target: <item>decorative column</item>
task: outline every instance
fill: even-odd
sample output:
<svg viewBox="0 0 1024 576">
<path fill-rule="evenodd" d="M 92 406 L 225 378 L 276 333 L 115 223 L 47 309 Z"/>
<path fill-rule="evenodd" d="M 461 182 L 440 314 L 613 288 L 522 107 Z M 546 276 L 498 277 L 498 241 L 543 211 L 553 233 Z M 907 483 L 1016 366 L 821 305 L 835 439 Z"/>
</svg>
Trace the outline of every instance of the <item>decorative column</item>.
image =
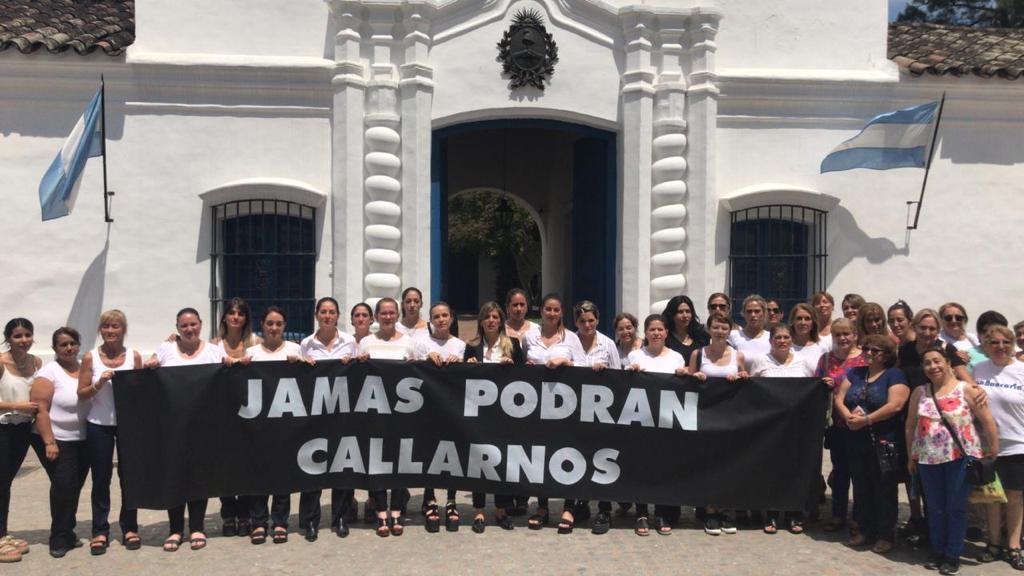
<svg viewBox="0 0 1024 576">
<path fill-rule="evenodd" d="M 363 174 L 363 153 L 364 111 L 366 84 L 366 70 L 360 58 L 362 14 L 363 8 L 359 1 L 351 0 L 330 0 L 329 7 L 338 29 L 335 39 L 335 68 L 332 80 L 333 94 L 332 127 L 332 177 L 331 224 L 333 244 L 331 270 L 334 294 L 343 304 L 350 305 L 363 299 Z"/>
<path fill-rule="evenodd" d="M 371 30 L 372 56 L 370 70 L 371 79 L 367 87 L 364 142 L 365 150 L 364 162 L 366 178 L 364 182 L 366 225 L 364 231 L 366 246 L 364 257 L 364 284 L 366 301 L 372 306 L 383 297 L 398 297 L 401 286 L 402 211 L 401 152 L 400 117 L 398 113 L 398 85 L 395 67 L 391 59 L 396 21 L 396 7 L 379 5 L 369 7 L 369 22 Z"/>
<path fill-rule="evenodd" d="M 716 235 L 719 210 L 715 181 L 717 113 L 719 91 L 715 71 L 715 38 L 720 15 L 712 13 L 693 15 L 688 22 L 690 63 L 690 71 L 687 91 L 688 149 L 689 170 L 687 175 L 688 193 L 688 250 L 689 260 L 687 265 L 689 284 L 687 292 L 695 299 L 705 299 L 711 292 L 727 291 L 728 286 L 716 280 L 726 276 L 716 272 Z"/>
<path fill-rule="evenodd" d="M 417 286 L 423 293 L 425 307 L 440 297 L 431 293 L 431 229 L 439 224 L 433 221 L 431 210 L 431 157 L 432 135 L 431 110 L 434 90 L 433 69 L 429 64 L 430 35 L 430 21 L 435 9 L 433 4 L 408 4 L 403 5 L 404 58 L 399 70 L 401 133 L 402 192 L 401 197 L 402 220 L 401 275 L 404 286 Z"/>
<path fill-rule="evenodd" d="M 651 228 L 650 313 L 660 313 L 671 297 L 682 293 L 687 284 L 684 272 L 686 230 L 684 226 L 687 212 L 685 202 L 687 187 L 684 177 L 687 170 L 685 104 L 686 85 L 682 75 L 683 37 L 682 27 L 674 29 L 662 29 L 659 33 L 659 44 L 662 66 L 658 82 L 655 86 L 652 152 Z"/>
<path fill-rule="evenodd" d="M 621 249 L 619 261 L 621 265 L 619 309 L 641 311 L 650 309 L 651 190 L 652 136 L 655 71 L 651 63 L 654 16 L 650 9 L 642 6 L 622 8 L 621 15 L 625 41 L 625 71 L 622 76 L 621 90 L 622 108 L 622 186 Z"/>
</svg>

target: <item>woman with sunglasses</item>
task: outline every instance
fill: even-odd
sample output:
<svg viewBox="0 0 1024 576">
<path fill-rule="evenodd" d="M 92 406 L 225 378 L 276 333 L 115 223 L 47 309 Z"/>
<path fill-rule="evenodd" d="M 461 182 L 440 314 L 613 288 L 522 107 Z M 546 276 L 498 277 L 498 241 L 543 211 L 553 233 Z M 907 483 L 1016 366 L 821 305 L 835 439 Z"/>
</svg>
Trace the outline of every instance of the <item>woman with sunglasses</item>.
<svg viewBox="0 0 1024 576">
<path fill-rule="evenodd" d="M 903 432 L 902 411 L 910 393 L 905 376 L 899 368 L 895 368 L 896 346 L 886 335 L 872 334 L 864 339 L 863 353 L 869 365 L 848 370 L 834 401 L 835 414 L 844 421 L 848 430 L 847 456 L 853 481 L 854 497 L 857 503 L 859 532 L 846 541 L 849 546 L 856 547 L 873 544 L 872 551 L 884 555 L 893 549 L 898 511 L 898 469 L 882 470 L 876 448 L 884 443 L 896 450 L 898 435 Z M 895 460 L 891 464 L 899 466 Z"/>
<path fill-rule="evenodd" d="M 709 297 L 707 303 L 707 311 L 709 316 L 715 313 L 721 313 L 731 320 L 731 316 L 732 312 L 731 307 L 731 298 L 727 295 L 720 292 L 715 292 Z"/>
<path fill-rule="evenodd" d="M 768 298 L 766 301 L 766 319 L 765 328 L 770 330 L 771 328 L 779 323 L 784 321 L 784 315 L 780 304 L 778 300 L 773 298 Z"/>
<path fill-rule="evenodd" d="M 1024 515 L 1024 435 L 1024 364 L 1013 356 L 1014 334 L 1007 326 L 991 325 L 984 334 L 983 346 L 989 359 L 974 366 L 974 376 L 977 382 L 988 394 L 990 411 L 997 424 L 999 439 L 999 452 L 996 461 L 996 469 L 1007 499 L 1007 504 L 987 504 L 988 528 L 988 544 L 977 559 L 982 562 L 991 562 L 1004 556 L 1015 570 L 1024 570 L 1024 559 L 1021 552 L 1021 526 Z M 1007 536 L 1005 553 L 1000 544 L 1004 517 Z"/>
<path fill-rule="evenodd" d="M 968 318 L 965 308 L 956 302 L 946 302 L 939 309 L 939 316 L 942 321 L 942 329 L 938 337 L 942 341 L 952 345 L 956 349 L 959 356 L 966 362 L 969 358 L 970 349 L 979 346 L 979 340 L 976 334 L 967 332 L 966 325 Z"/>
</svg>

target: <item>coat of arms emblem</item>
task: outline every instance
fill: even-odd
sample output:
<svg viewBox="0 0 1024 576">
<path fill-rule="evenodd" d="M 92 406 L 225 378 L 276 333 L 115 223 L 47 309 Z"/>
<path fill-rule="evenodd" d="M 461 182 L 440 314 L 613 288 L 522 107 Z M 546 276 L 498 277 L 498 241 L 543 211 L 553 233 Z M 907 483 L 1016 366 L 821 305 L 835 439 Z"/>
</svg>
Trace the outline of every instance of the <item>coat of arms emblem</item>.
<svg viewBox="0 0 1024 576">
<path fill-rule="evenodd" d="M 533 86 L 541 90 L 545 89 L 544 82 L 554 73 L 554 66 L 558 61 L 558 50 L 551 34 L 546 31 L 541 14 L 533 9 L 524 9 L 515 14 L 510 28 L 505 31 L 502 39 L 497 45 L 503 68 L 503 74 L 509 76 L 511 89 L 527 86 Z"/>
</svg>

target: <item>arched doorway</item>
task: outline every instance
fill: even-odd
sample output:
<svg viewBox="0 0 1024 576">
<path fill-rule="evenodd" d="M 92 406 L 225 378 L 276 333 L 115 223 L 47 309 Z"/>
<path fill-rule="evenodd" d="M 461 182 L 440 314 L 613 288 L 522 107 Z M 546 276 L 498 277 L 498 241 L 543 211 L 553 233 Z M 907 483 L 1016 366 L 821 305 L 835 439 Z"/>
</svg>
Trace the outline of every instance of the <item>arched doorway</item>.
<svg viewBox="0 0 1024 576">
<path fill-rule="evenodd" d="M 446 300 L 477 278 L 460 277 L 458 266 L 452 267 L 452 254 L 448 244 L 449 206 L 454 194 L 467 190 L 498 190 L 493 202 L 503 202 L 512 197 L 536 216 L 542 248 L 539 293 L 559 292 L 568 304 L 583 299 L 593 300 L 607 315 L 616 311 L 618 224 L 615 134 L 587 126 L 556 121 L 529 119 L 508 119 L 467 123 L 438 129 L 433 132 L 431 211 L 432 293 Z"/>
</svg>

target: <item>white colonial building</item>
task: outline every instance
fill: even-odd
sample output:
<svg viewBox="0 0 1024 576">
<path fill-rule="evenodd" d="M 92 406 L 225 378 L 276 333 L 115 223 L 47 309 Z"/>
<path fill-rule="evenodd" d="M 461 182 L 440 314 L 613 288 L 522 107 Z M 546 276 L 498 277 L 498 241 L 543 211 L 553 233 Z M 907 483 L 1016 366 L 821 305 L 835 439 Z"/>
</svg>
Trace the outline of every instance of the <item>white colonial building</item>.
<svg viewBox="0 0 1024 576">
<path fill-rule="evenodd" d="M 1018 271 L 1024 236 L 1024 102 L 1020 61 L 997 50 L 1000 36 L 931 27 L 890 28 L 885 0 L 660 0 L 650 3 L 633 0 L 197 0 L 78 3 L 42 0 L 0 15 L 0 172 L 5 231 L 0 272 L 0 317 L 28 316 L 43 335 L 65 322 L 92 333 L 100 309 L 120 307 L 130 319 L 130 342 L 146 351 L 173 329 L 174 312 L 187 305 L 207 311 L 211 328 L 221 300 L 239 295 L 261 304 L 281 302 L 291 309 L 294 330 L 310 329 L 312 299 L 333 294 L 344 308 L 419 286 L 428 302 L 443 298 L 453 282 L 446 265 L 447 199 L 466 189 L 490 189 L 513 197 L 536 217 L 543 245 L 543 290 L 596 300 L 606 312 L 658 310 L 675 293 L 689 294 L 701 309 L 709 292 L 763 292 L 791 304 L 817 289 L 859 293 L 886 306 L 901 297 L 917 309 L 959 299 L 972 316 L 994 307 L 1014 322 L 1024 318 L 1024 275 Z M 947 93 L 938 143 L 917 229 L 906 230 L 920 193 L 923 169 L 818 173 L 822 157 L 879 113 L 938 99 Z M 113 223 L 104 223 L 101 159 L 89 161 L 75 211 L 68 218 L 40 222 L 38 182 L 100 82 L 106 76 L 107 167 Z M 538 13 L 557 48 L 557 61 L 542 86 L 512 87 L 497 44 L 523 9 Z"/>
</svg>

